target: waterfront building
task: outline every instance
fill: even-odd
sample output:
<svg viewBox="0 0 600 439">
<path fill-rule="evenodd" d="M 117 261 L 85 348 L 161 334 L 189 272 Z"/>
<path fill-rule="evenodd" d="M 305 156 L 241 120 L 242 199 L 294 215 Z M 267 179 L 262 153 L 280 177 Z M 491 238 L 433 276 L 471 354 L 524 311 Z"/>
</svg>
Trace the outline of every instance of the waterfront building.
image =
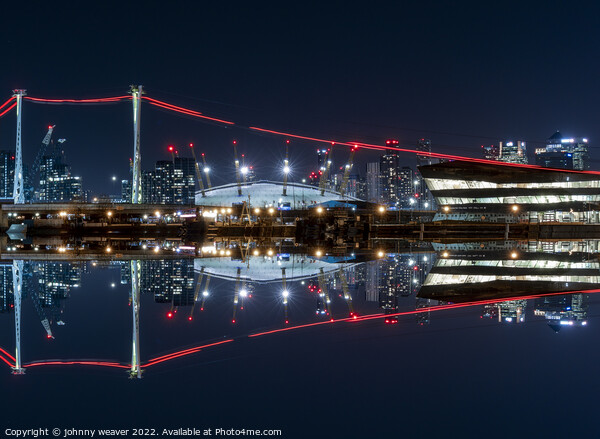
<svg viewBox="0 0 600 439">
<path fill-rule="evenodd" d="M 559 170 L 517 165 L 476 163 L 455 160 L 450 162 L 421 167 L 420 171 L 441 209 L 439 219 L 484 220 L 488 221 L 495 220 L 508 222 L 529 221 L 581 221 L 598 223 L 600 206 L 600 173 L 595 172 Z"/>
</svg>

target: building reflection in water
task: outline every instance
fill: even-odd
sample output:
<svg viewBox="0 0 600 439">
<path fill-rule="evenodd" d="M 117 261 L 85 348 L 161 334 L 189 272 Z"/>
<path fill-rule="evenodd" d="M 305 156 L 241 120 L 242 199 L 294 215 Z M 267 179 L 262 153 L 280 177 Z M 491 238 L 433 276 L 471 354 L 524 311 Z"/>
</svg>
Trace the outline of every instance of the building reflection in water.
<svg viewBox="0 0 600 439">
<path fill-rule="evenodd" d="M 188 320 L 192 321 L 195 306 L 203 308 L 208 297 L 214 295 L 217 300 L 230 301 L 234 323 L 236 314 L 253 295 L 266 293 L 276 297 L 285 313 L 285 327 L 288 323 L 288 307 L 293 293 L 312 301 L 311 317 L 294 323 L 301 327 L 350 319 L 377 318 L 388 325 L 406 322 L 409 315 L 420 326 L 431 325 L 435 312 L 462 304 L 481 307 L 480 317 L 508 324 L 545 320 L 550 328 L 557 332 L 564 328 L 586 326 L 588 321 L 588 291 L 595 290 L 600 282 L 600 264 L 596 245 L 594 251 L 587 252 L 582 243 L 505 242 L 507 243 L 447 245 L 442 247 L 421 247 L 412 251 L 388 253 L 374 261 L 352 255 L 315 257 L 304 254 L 276 253 L 252 256 L 196 257 L 127 261 L 112 259 L 84 262 L 50 261 L 28 261 L 23 264 L 21 300 L 31 300 L 49 339 L 54 337 L 53 329 L 65 324 L 64 313 L 69 297 L 85 283 L 85 275 L 94 269 L 120 269 L 121 284 L 130 286 L 130 304 L 136 303 L 139 310 L 139 296 L 151 297 L 153 302 L 165 307 L 167 317 L 172 317 L 183 307 Z M 16 308 L 13 281 L 14 263 L 0 264 L 0 313 L 14 313 Z M 138 332 L 134 330 L 134 359 L 129 366 L 114 363 L 102 365 L 131 368 L 130 376 L 140 377 L 144 364 L 140 361 Z M 132 266 L 137 267 L 138 289 L 132 283 Z M 221 283 L 218 288 L 209 282 L 216 277 Z M 292 281 L 303 287 L 288 290 Z M 134 327 L 139 323 L 135 314 Z M 222 288 L 225 280 L 230 286 Z"/>
</svg>

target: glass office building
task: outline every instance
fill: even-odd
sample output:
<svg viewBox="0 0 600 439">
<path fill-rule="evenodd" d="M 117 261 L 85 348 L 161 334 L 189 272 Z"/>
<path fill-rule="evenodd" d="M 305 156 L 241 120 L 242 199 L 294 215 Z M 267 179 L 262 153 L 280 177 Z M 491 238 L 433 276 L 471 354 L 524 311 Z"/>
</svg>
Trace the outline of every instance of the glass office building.
<svg viewBox="0 0 600 439">
<path fill-rule="evenodd" d="M 449 162 L 420 167 L 421 174 L 440 207 L 440 213 L 446 215 L 446 219 L 469 219 L 464 216 L 469 214 L 475 218 L 488 219 L 504 215 L 507 222 L 531 220 L 576 221 L 599 222 L 598 213 L 600 209 L 600 172 L 549 169 L 528 165 L 495 164 L 461 161 Z"/>
</svg>

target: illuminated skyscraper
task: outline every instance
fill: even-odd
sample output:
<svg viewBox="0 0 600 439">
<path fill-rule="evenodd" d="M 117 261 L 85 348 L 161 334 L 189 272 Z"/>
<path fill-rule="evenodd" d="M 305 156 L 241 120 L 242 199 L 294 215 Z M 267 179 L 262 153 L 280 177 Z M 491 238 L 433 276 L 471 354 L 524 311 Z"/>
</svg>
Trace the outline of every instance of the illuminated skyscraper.
<svg viewBox="0 0 600 439">
<path fill-rule="evenodd" d="M 12 198 L 13 196 L 14 177 L 15 163 L 14 156 L 14 152 L 10 151 L 0 151 L 0 198 Z"/>
<path fill-rule="evenodd" d="M 504 142 L 499 142 L 499 156 L 498 160 L 506 162 L 513 163 L 527 164 L 528 162 L 526 144 L 524 141 L 508 141 Z"/>
<path fill-rule="evenodd" d="M 535 149 L 536 163 L 541 166 L 567 169 L 582 170 L 589 169 L 588 138 L 564 138 L 561 133 L 557 131 L 547 140 L 545 147 Z"/>
<path fill-rule="evenodd" d="M 366 163 L 366 200 L 373 203 L 377 203 L 381 202 L 381 192 L 380 169 L 380 162 L 374 162 L 372 163 Z"/>
</svg>

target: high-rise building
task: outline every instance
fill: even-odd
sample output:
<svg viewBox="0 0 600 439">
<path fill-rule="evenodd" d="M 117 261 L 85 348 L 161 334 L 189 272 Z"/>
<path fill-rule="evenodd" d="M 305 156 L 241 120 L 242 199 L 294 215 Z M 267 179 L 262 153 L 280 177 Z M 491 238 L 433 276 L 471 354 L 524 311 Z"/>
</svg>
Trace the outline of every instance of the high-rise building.
<svg viewBox="0 0 600 439">
<path fill-rule="evenodd" d="M 14 174 L 15 166 L 14 153 L 11 151 L 0 151 L 0 198 L 13 198 L 14 180 Z"/>
<path fill-rule="evenodd" d="M 546 146 L 542 148 L 535 148 L 536 164 L 541 166 L 559 168 L 579 170 L 589 170 L 588 138 L 565 138 L 561 133 L 557 131 L 546 141 Z"/>
<path fill-rule="evenodd" d="M 388 149 L 380 158 L 380 194 L 381 202 L 395 207 L 399 202 L 398 185 L 399 175 L 398 177 L 399 163 L 399 158 L 398 154 Z"/>
<path fill-rule="evenodd" d="M 573 294 L 553 296 L 549 296 L 535 299 L 534 306 L 534 315 L 539 316 L 544 316 L 549 326 L 557 333 L 563 326 L 583 326 L 587 325 L 587 305 L 588 295 L 581 293 Z"/>
<path fill-rule="evenodd" d="M 422 138 L 417 141 L 416 150 L 426 153 L 431 153 L 431 140 Z M 428 155 L 417 154 L 416 158 L 417 160 L 417 166 L 422 166 L 434 164 L 432 158 Z"/>
<path fill-rule="evenodd" d="M 196 187 L 195 164 L 193 158 L 184 158 L 176 157 L 174 163 L 175 175 L 174 184 L 181 189 L 177 189 L 177 193 L 180 193 L 181 204 L 193 204 L 195 199 L 195 191 L 200 189 Z M 254 171 L 253 167 L 250 167 L 248 177 L 254 176 Z M 248 181 L 252 181 L 249 178 Z"/>
<path fill-rule="evenodd" d="M 14 301 L 13 285 L 12 268 L 12 263 L 6 263 L 0 265 L 0 312 L 7 312 L 13 309 Z"/>
<path fill-rule="evenodd" d="M 193 260 L 183 259 L 179 260 L 152 260 L 142 261 L 140 276 L 140 288 L 143 294 L 153 294 L 155 302 L 162 303 L 171 303 L 175 306 L 179 306 L 192 305 L 194 298 L 194 271 Z"/>
<path fill-rule="evenodd" d="M 131 180 L 127 179 L 123 179 L 125 180 L 121 180 L 121 198 L 122 202 L 127 203 L 131 203 L 132 201 L 132 189 Z"/>
<path fill-rule="evenodd" d="M 481 145 L 484 160 L 498 161 L 500 159 L 500 155 L 499 146 L 495 145 L 491 144 L 493 145 Z"/>
<path fill-rule="evenodd" d="M 399 169 L 398 174 L 398 191 L 399 207 L 412 208 L 416 208 L 417 200 L 418 197 L 415 198 L 415 186 L 418 185 L 418 180 L 415 179 L 415 173 L 413 169 L 405 166 Z"/>
<path fill-rule="evenodd" d="M 154 204 L 193 204 L 195 195 L 194 186 L 194 169 L 190 176 L 190 167 L 194 165 L 192 160 L 177 158 L 175 162 L 167 160 L 157 161 L 153 171 L 144 171 L 142 174 L 142 202 Z"/>
<path fill-rule="evenodd" d="M 527 164 L 528 162 L 526 144 L 524 141 L 508 141 L 504 142 L 499 142 L 499 156 L 498 160 L 505 162 L 514 163 Z"/>
<path fill-rule="evenodd" d="M 57 154 L 52 156 L 43 156 L 39 172 L 39 187 L 36 194 L 36 199 L 43 202 L 56 202 L 83 201 L 83 194 L 81 177 L 71 175 L 70 165 L 63 163 L 63 157 Z"/>
<path fill-rule="evenodd" d="M 381 202 L 381 195 L 380 190 L 381 186 L 380 175 L 380 162 L 375 162 L 371 163 L 366 163 L 366 195 L 365 199 L 370 202 L 375 203 Z"/>
<path fill-rule="evenodd" d="M 562 169 L 573 169 L 573 154 L 565 151 L 540 151 L 540 149 L 536 149 L 535 156 L 536 161 L 536 165 L 549 168 Z"/>
</svg>

